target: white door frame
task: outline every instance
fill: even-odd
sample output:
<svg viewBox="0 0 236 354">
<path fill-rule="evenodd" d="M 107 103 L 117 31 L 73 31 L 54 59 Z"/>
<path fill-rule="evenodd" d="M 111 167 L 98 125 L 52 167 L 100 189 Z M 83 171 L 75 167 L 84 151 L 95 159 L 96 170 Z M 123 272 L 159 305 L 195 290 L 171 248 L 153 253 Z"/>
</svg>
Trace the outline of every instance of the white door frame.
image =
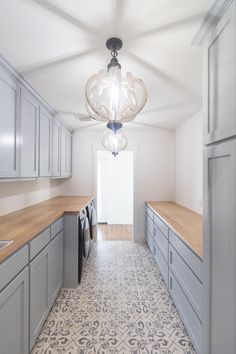
<svg viewBox="0 0 236 354">
<path fill-rule="evenodd" d="M 137 145 L 130 149 L 126 149 L 132 151 L 133 151 L 133 165 L 134 169 L 133 174 L 133 234 L 132 238 L 134 242 L 136 239 L 138 232 L 138 206 L 137 204 L 139 192 L 138 181 L 138 147 Z M 101 146 L 93 145 L 92 146 L 92 153 L 93 175 L 93 193 L 96 197 L 97 195 L 97 151 L 102 151 Z"/>
</svg>

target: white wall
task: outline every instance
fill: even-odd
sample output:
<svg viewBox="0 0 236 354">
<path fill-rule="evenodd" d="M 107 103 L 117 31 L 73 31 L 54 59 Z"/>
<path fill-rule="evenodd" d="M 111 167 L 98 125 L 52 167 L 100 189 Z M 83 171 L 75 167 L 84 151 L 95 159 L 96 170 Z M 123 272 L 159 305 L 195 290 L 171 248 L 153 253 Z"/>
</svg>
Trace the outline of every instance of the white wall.
<svg viewBox="0 0 236 354">
<path fill-rule="evenodd" d="M 0 216 L 32 205 L 59 195 L 59 187 L 62 181 L 58 180 L 41 180 L 37 181 L 30 181 L 8 182 L 0 182 Z"/>
<path fill-rule="evenodd" d="M 99 165 L 102 166 L 107 170 L 102 173 L 101 189 L 104 188 L 101 194 L 101 198 L 106 200 L 100 204 L 106 208 L 102 210 L 102 214 L 108 224 L 133 224 L 133 156 L 133 152 L 125 150 L 121 152 L 115 157 L 108 151 L 98 151 L 97 156 L 98 162 L 103 162 Z M 126 197 L 126 201 L 124 204 L 124 195 Z M 106 163 L 104 166 L 104 159 Z M 105 211 L 106 215 L 103 215 Z M 98 219 L 99 221 L 99 214 Z"/>
<path fill-rule="evenodd" d="M 145 230 L 145 219 L 144 202 L 147 200 L 174 200 L 174 132 L 162 129 L 157 129 L 153 128 L 152 130 L 132 130 L 125 131 L 128 141 L 128 145 L 127 149 L 134 151 L 134 241 L 143 241 Z M 96 195 L 96 159 L 97 151 L 102 149 L 101 142 L 106 130 L 89 131 L 81 129 L 75 132 L 73 138 L 73 177 L 69 180 L 63 183 L 61 187 L 61 195 Z M 126 196 L 124 195 L 123 200 L 126 204 Z"/>
<path fill-rule="evenodd" d="M 175 193 L 175 201 L 180 204 L 197 212 L 202 214 L 202 185 L 203 181 L 202 174 L 202 113 L 199 112 L 176 129 L 175 134 L 175 168 L 176 172 Z"/>
</svg>

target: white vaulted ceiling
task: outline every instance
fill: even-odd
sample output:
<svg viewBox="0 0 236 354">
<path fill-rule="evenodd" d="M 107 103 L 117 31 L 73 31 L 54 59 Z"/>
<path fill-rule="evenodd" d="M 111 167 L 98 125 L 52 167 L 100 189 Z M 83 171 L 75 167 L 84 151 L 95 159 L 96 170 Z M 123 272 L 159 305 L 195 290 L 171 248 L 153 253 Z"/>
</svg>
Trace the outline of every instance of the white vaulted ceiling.
<svg viewBox="0 0 236 354">
<path fill-rule="evenodd" d="M 74 128 L 81 128 L 91 124 L 96 126 L 96 122 L 81 122 L 76 115 L 86 115 L 84 89 L 86 81 L 90 76 L 106 66 L 110 60 L 110 54 L 105 45 L 106 40 L 112 36 L 119 36 L 123 41 L 123 47 L 119 54 L 119 59 L 123 71 L 130 71 L 145 82 L 148 90 L 148 101 L 142 113 L 138 115 L 135 121 L 137 126 L 155 126 L 173 129 L 201 109 L 201 48 L 191 45 L 192 40 L 202 20 L 208 4 L 208 0 L 66 0 L 0 0 L 0 52 L 31 84 L 52 107 Z"/>
</svg>

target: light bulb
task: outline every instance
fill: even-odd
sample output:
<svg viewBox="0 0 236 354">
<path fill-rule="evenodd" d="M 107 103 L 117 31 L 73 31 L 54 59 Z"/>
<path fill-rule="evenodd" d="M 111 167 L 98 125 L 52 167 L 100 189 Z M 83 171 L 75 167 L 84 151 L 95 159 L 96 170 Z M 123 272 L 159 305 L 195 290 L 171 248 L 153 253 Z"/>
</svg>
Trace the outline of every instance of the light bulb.
<svg viewBox="0 0 236 354">
<path fill-rule="evenodd" d="M 122 132 L 118 131 L 116 133 L 110 132 L 104 136 L 102 143 L 104 148 L 108 151 L 111 151 L 114 156 L 116 156 L 118 153 L 119 152 L 125 149 L 127 145 L 127 139 L 125 135 Z"/>
</svg>

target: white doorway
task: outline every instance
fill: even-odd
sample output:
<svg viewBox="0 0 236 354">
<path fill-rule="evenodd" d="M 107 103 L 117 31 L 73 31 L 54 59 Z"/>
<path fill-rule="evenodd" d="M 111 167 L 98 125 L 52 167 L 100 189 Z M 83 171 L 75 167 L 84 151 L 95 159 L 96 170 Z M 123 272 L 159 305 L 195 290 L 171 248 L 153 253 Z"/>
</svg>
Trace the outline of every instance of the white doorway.
<svg viewBox="0 0 236 354">
<path fill-rule="evenodd" d="M 133 201 L 134 179 L 134 156 L 133 151 L 121 151 L 115 158 L 110 152 L 104 151 L 97 151 L 97 205 L 98 223 L 100 223 L 109 225 L 117 225 L 117 231 L 118 229 L 120 234 L 122 230 L 130 230 L 133 224 Z M 114 226 L 109 229 L 115 230 L 116 226 Z M 122 235 L 119 235 L 119 239 L 122 239 Z M 124 225 L 123 229 L 122 229 L 122 225 Z"/>
</svg>

